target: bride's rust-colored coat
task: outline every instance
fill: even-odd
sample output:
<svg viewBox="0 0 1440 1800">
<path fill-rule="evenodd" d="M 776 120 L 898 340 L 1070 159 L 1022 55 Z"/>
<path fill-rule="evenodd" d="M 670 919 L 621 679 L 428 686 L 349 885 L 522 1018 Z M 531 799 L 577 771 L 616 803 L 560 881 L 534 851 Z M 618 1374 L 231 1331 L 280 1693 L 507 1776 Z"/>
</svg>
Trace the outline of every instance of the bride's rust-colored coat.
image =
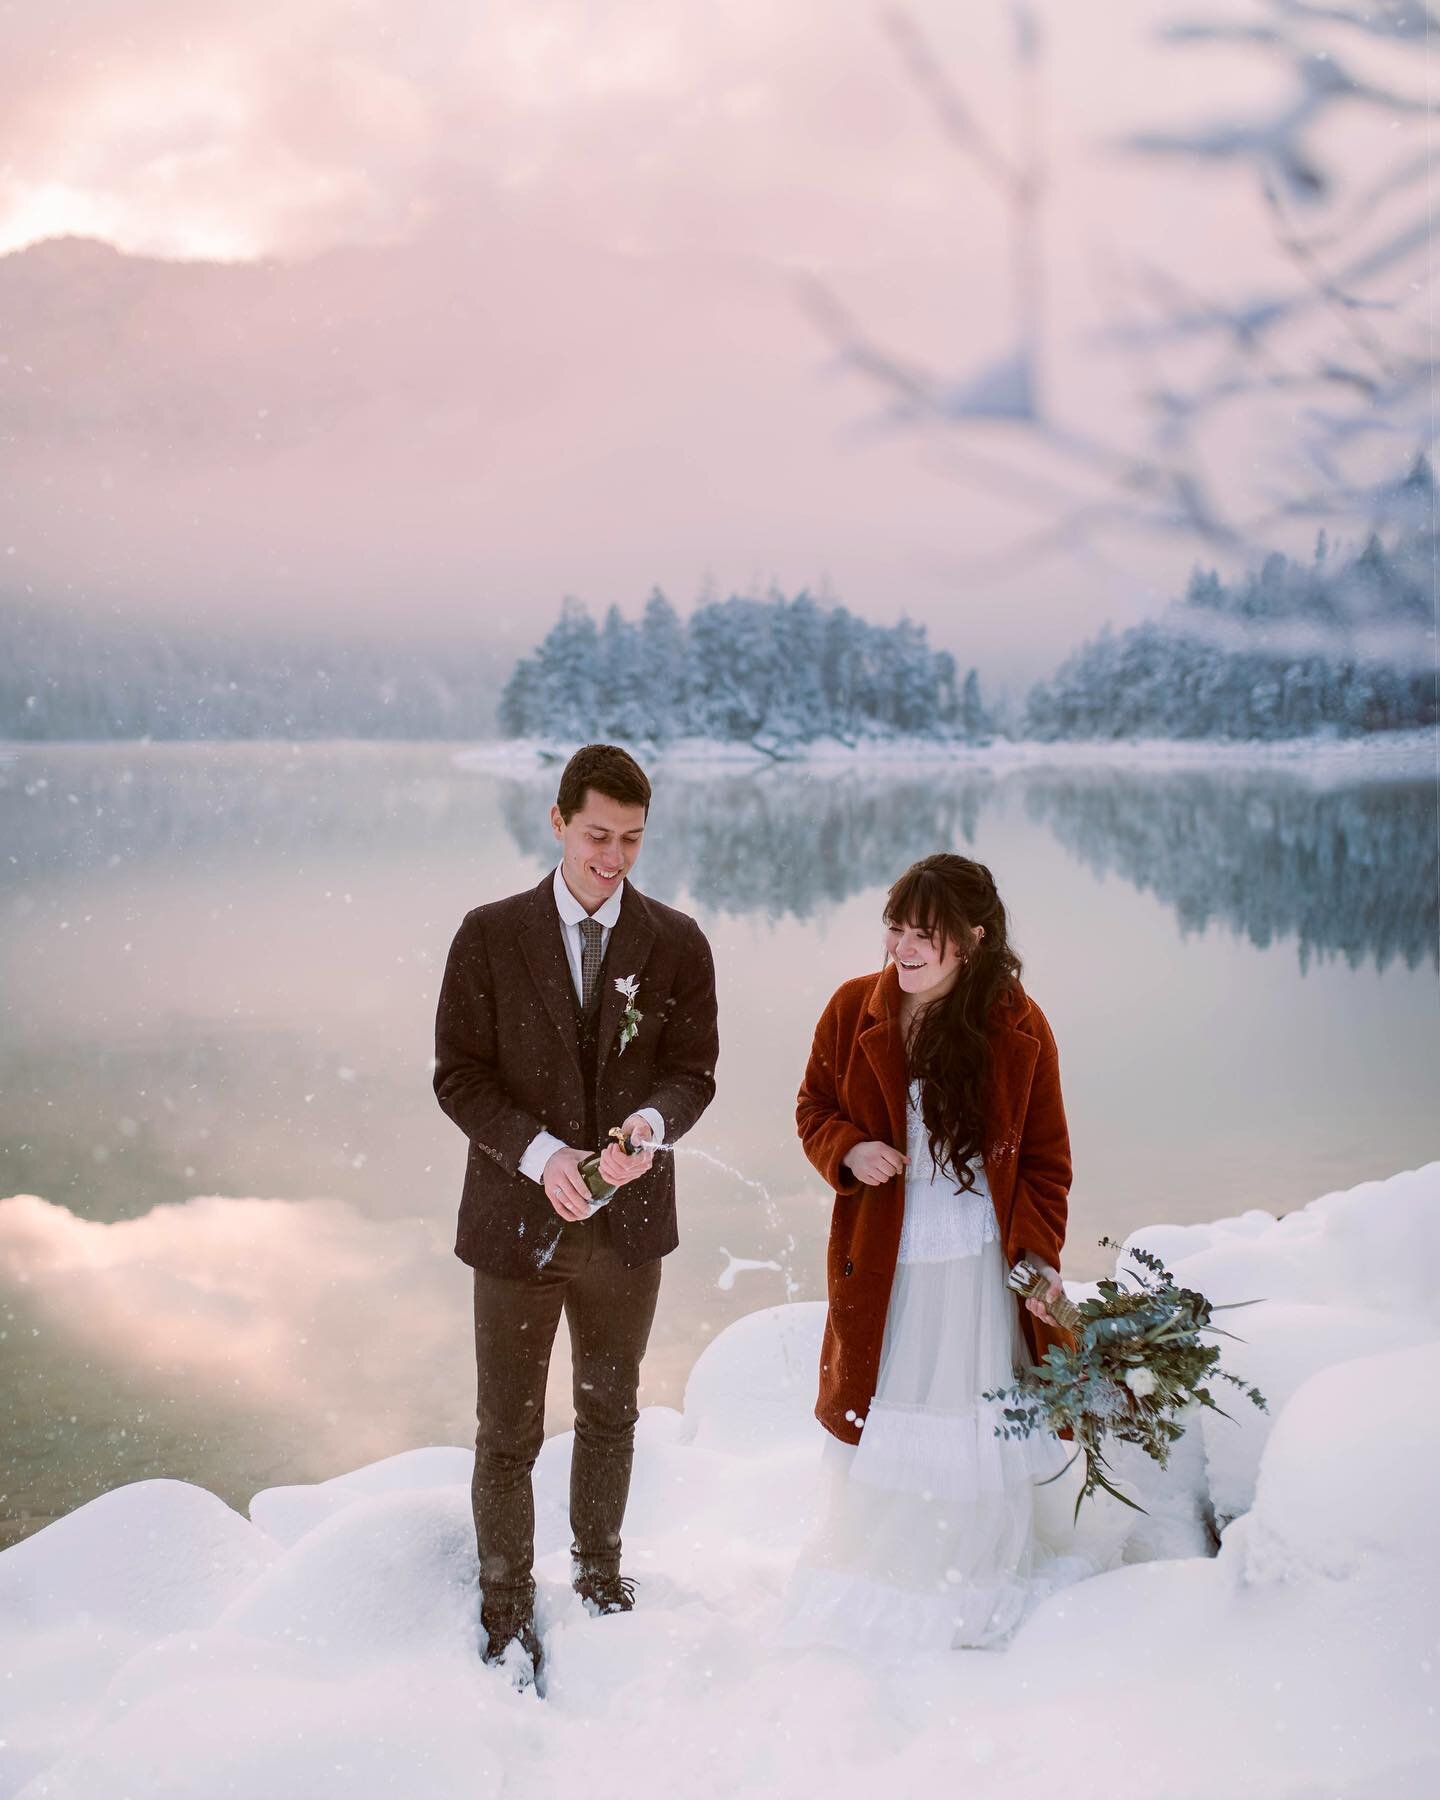
<svg viewBox="0 0 1440 1800">
<path fill-rule="evenodd" d="M 860 1185 L 841 1161 L 858 1142 L 877 1140 L 905 1149 L 907 1138 L 907 1072 L 898 1014 L 900 991 L 893 963 L 880 974 L 851 979 L 836 991 L 818 1024 L 797 1107 L 797 1126 L 808 1158 L 835 1193 L 827 1260 L 828 1311 L 822 1348 L 817 1418 L 836 1437 L 855 1444 L 877 1383 L 884 1327 L 897 1260 L 903 1208 L 903 1176 L 873 1188 Z M 992 1025 L 984 1161 L 1008 1267 L 1026 1250 L 1060 1268 L 1072 1168 L 1054 1037 L 1039 1006 L 1021 993 Z M 1072 1343 L 1069 1335 L 1036 1318 L 1016 1297 L 1027 1348 L 1037 1362 L 1050 1343 Z"/>
</svg>

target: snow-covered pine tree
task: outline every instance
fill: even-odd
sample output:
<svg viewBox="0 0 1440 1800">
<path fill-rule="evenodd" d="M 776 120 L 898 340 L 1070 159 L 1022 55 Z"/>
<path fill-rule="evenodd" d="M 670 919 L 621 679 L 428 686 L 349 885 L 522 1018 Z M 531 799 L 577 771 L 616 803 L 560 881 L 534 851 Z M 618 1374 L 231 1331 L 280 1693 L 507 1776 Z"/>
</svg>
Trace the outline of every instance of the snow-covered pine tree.
<svg viewBox="0 0 1440 1800">
<path fill-rule="evenodd" d="M 598 684 L 598 731 L 606 739 L 632 745 L 653 740 L 656 734 L 654 720 L 649 701 L 649 684 L 642 651 L 640 631 L 625 618 L 613 603 L 607 611 L 600 634 Z"/>
<path fill-rule="evenodd" d="M 1231 586 L 1212 571 L 1195 571 L 1182 601 L 1166 616 L 1114 634 L 1107 629 L 1067 658 L 1049 681 L 1035 684 L 1026 706 L 1026 730 L 1036 737 L 1282 738 L 1326 731 L 1348 734 L 1433 726 L 1437 716 L 1431 588 L 1436 547 L 1433 473 L 1422 456 L 1396 494 L 1401 526 L 1390 545 L 1372 532 L 1358 553 L 1342 558 L 1322 535 L 1308 564 L 1274 553 Z"/>
<path fill-rule="evenodd" d="M 688 666 L 685 628 L 675 608 L 657 586 L 648 597 L 641 620 L 639 649 L 647 697 L 647 707 L 655 741 L 664 744 L 688 730 Z"/>
<path fill-rule="evenodd" d="M 535 696 L 539 711 L 531 726 L 536 736 L 559 741 L 584 741 L 596 735 L 601 709 L 602 670 L 599 635 L 592 617 L 579 600 L 568 596 L 563 603 L 560 618 L 535 652 L 538 670 Z"/>
<path fill-rule="evenodd" d="M 517 662 L 501 694 L 498 709 L 498 724 L 502 735 L 511 738 L 525 737 L 538 732 L 542 714 L 542 684 L 538 657 L 526 657 Z"/>
<path fill-rule="evenodd" d="M 821 631 L 821 687 L 831 734 L 846 743 L 854 743 L 860 727 L 860 674 L 862 651 L 859 623 L 844 606 L 837 605 L 825 615 Z"/>
<path fill-rule="evenodd" d="M 978 670 L 973 666 L 967 670 L 961 689 L 958 702 L 957 721 L 961 733 L 968 742 L 984 741 L 994 734 L 994 722 L 987 711 L 981 695 Z"/>
<path fill-rule="evenodd" d="M 809 593 L 803 591 L 790 602 L 779 596 L 773 598 L 774 618 L 775 681 L 767 730 L 782 743 L 805 743 L 830 734 L 829 709 L 824 689 L 825 628 L 823 614 Z"/>
</svg>

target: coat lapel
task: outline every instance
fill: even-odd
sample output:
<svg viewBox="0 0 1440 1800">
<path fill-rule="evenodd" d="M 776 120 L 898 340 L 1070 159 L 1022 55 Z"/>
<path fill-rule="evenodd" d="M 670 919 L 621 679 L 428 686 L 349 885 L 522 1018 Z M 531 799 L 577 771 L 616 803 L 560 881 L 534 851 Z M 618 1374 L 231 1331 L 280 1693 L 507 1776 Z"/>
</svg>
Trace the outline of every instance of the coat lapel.
<svg viewBox="0 0 1440 1800">
<path fill-rule="evenodd" d="M 1002 1235 L 1009 1251 L 1010 1226 L 1014 1208 L 1020 1140 L 1040 1048 L 1039 1040 L 1019 1023 L 1005 1022 L 994 1031 L 988 1082 L 986 1172 Z"/>
<path fill-rule="evenodd" d="M 553 875 L 548 875 L 531 896 L 526 930 L 521 934 L 521 949 L 532 979 L 579 1074 L 581 1069 L 577 1037 L 573 981 L 562 935 L 562 925 L 554 902 Z"/>
<path fill-rule="evenodd" d="M 640 977 L 655 940 L 655 933 L 644 897 L 627 881 L 623 894 L 620 916 L 611 934 L 606 953 L 598 1028 L 597 1081 L 603 1075 L 610 1052 L 618 1048 L 618 1035 L 626 1002 L 616 987 L 617 980 L 632 975 Z M 643 980 L 635 1002 L 638 1012 L 647 1015 L 640 1027 L 642 1036 L 647 1030 L 658 1031 L 661 1021 L 655 1008 L 647 1008 Z"/>
<path fill-rule="evenodd" d="M 1038 1038 L 1024 1028 L 1023 1017 L 1000 1024 L 993 1036 L 988 1086 L 986 1172 L 1003 1228 L 1013 1202 L 1019 1140 L 1040 1047 Z M 905 1149 L 908 1132 L 908 1072 L 899 1017 L 899 985 L 893 964 L 888 964 L 876 980 L 867 1001 L 867 1022 L 858 1039 L 884 1098 L 894 1146 Z"/>
<path fill-rule="evenodd" d="M 893 964 L 888 964 L 874 983 L 867 1005 L 867 1014 L 871 1022 L 862 1030 L 859 1042 L 884 1097 L 893 1147 L 906 1149 L 908 1134 L 908 1074 L 899 1014 L 899 986 Z"/>
</svg>

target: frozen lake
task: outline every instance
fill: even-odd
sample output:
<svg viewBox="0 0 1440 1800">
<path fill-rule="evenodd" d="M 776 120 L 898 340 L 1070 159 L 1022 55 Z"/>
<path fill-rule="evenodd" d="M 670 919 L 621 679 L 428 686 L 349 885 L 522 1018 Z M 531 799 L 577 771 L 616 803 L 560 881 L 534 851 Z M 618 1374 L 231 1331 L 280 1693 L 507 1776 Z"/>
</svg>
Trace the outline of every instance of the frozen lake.
<svg viewBox="0 0 1440 1800">
<path fill-rule="evenodd" d="M 0 1194 L 39 1197 L 0 1205 L 1 1543 L 121 1482 L 162 1473 L 200 1482 L 239 1506 L 260 1486 L 325 1477 L 403 1448 L 471 1441 L 474 1404 L 468 1273 L 450 1252 L 464 1148 L 429 1089 L 434 998 L 449 939 L 467 907 L 536 882 L 550 865 L 549 778 L 460 769 L 446 745 L 43 746 L 0 755 Z M 838 981 L 879 964 L 879 907 L 887 882 L 916 855 L 952 847 L 989 862 L 1009 907 L 1029 986 L 1057 1030 L 1077 1168 L 1065 1272 L 1084 1278 L 1109 1265 L 1094 1241 L 1149 1221 L 1199 1221 L 1257 1206 L 1273 1211 L 1434 1158 L 1440 1027 L 1434 781 L 1190 764 L 1169 770 L 1017 768 L 1005 774 L 940 764 L 930 770 L 661 771 L 637 884 L 698 914 L 715 947 L 723 1012 L 719 1098 L 690 1141 L 738 1173 L 692 1158 L 681 1165 L 681 1250 L 668 1261 L 642 1401 L 674 1403 L 702 1345 L 741 1312 L 822 1293 L 826 1198 L 797 1150 L 790 1108 L 816 1016 Z M 564 1354 L 552 1380 L 552 1425 L 566 1424 Z"/>
</svg>

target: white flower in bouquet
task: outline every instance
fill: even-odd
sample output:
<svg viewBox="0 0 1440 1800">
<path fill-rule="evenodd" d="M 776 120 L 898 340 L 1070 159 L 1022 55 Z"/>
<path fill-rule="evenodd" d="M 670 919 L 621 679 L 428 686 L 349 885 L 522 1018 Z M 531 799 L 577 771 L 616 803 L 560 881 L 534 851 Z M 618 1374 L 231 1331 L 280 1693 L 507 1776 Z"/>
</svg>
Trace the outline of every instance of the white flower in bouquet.
<svg viewBox="0 0 1440 1800">
<path fill-rule="evenodd" d="M 1154 1373 L 1150 1368 L 1140 1367 L 1130 1370 L 1125 1376 L 1125 1385 L 1139 1398 L 1147 1397 L 1155 1392 L 1158 1384 Z"/>
</svg>

